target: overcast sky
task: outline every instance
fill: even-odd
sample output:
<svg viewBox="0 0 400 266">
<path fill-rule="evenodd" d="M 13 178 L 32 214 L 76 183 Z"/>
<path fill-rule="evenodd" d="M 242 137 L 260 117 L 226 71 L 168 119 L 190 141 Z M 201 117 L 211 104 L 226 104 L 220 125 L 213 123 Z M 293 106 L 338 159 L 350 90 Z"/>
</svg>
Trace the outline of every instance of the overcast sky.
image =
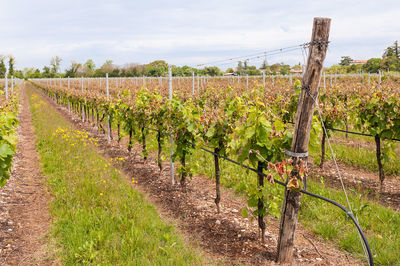
<svg viewBox="0 0 400 266">
<path fill-rule="evenodd" d="M 381 57 L 384 49 L 400 37 L 400 4 L 398 0 L 320 1 L 274 1 L 230 0 L 224 1 L 186 0 L 164 1 L 144 0 L 140 1 L 118 0 L 71 0 L 67 1 L 47 0 L 0 0 L 0 54 L 6 55 L 11 54 L 16 57 L 17 68 L 34 67 L 42 69 L 56 55 L 62 58 L 62 70 L 68 67 L 72 61 L 83 62 L 90 58 L 100 67 L 108 58 L 118 65 L 134 62 L 146 63 L 159 59 L 178 65 L 192 65 L 237 56 L 245 55 L 299 44 L 310 41 L 313 17 L 331 17 L 330 45 L 325 65 L 337 63 L 342 55 L 348 55 L 355 59 L 367 59 L 373 57 Z M 283 62 L 293 64 L 304 61 L 300 50 L 291 53 L 275 55 L 266 59 L 268 63 Z M 249 63 L 259 66 L 261 61 L 250 61 Z M 230 67 L 222 64 L 221 68 Z"/>
</svg>

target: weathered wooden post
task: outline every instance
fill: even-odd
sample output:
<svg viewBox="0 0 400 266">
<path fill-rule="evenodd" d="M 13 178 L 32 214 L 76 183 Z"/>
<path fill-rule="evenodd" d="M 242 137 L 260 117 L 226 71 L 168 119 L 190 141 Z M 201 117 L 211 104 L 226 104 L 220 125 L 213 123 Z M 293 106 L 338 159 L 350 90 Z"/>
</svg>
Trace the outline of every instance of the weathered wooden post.
<svg viewBox="0 0 400 266">
<path fill-rule="evenodd" d="M 318 90 L 323 63 L 325 59 L 328 43 L 331 19 L 327 18 L 314 18 L 313 28 L 306 71 L 303 77 L 300 99 L 295 118 L 295 123 L 293 140 L 290 154 L 297 159 L 301 157 L 307 158 L 310 132 L 314 110 L 318 94 Z M 278 246 L 278 263 L 291 263 L 293 256 L 294 235 L 298 219 L 298 214 L 300 207 L 300 202 L 301 196 L 300 192 L 290 190 L 286 190 L 281 216 L 279 237 Z"/>
</svg>

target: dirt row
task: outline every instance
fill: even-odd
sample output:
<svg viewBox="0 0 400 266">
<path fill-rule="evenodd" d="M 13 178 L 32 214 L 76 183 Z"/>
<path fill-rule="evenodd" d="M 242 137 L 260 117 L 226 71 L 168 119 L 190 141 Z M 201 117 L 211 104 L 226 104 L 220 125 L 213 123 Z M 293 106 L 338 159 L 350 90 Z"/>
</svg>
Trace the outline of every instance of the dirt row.
<svg viewBox="0 0 400 266">
<path fill-rule="evenodd" d="M 275 219 L 268 219 L 265 246 L 260 243 L 260 234 L 256 221 L 249 218 L 243 218 L 240 213 L 241 208 L 246 206 L 246 201 L 226 189 L 222 189 L 221 213 L 217 214 L 214 202 L 215 194 L 215 186 L 212 180 L 202 176 L 195 176 L 188 183 L 184 193 L 178 185 L 170 185 L 168 163 L 164 163 L 164 171 L 160 172 L 152 156 L 145 162 L 141 157 L 141 148 L 137 146 L 129 153 L 124 145 L 114 142 L 108 143 L 104 134 L 99 133 L 98 129 L 90 122 L 82 123 L 80 117 L 71 113 L 64 107 L 58 105 L 42 94 L 63 116 L 81 130 L 83 129 L 89 132 L 91 136 L 99 139 L 99 152 L 109 158 L 125 158 L 124 162 L 118 166 L 129 179 L 133 178 L 139 182 L 133 186 L 137 189 L 145 193 L 149 201 L 154 203 L 163 218 L 176 224 L 180 230 L 192 244 L 198 245 L 211 257 L 221 260 L 227 264 L 236 264 L 240 263 L 269 265 L 275 264 L 277 240 L 279 222 Z M 361 263 L 331 244 L 324 241 L 300 225 L 296 231 L 295 250 L 295 264 L 330 265 L 357 265 Z"/>
<path fill-rule="evenodd" d="M 51 260 L 51 254 L 48 254 L 49 249 L 47 244 L 47 239 L 46 234 L 49 228 L 50 222 L 48 207 L 51 198 L 46 188 L 45 181 L 40 171 L 40 167 L 39 156 L 35 149 L 35 138 L 28 101 L 24 90 L 22 90 L 22 101 L 19 116 L 20 124 L 18 130 L 18 139 L 17 152 L 14 158 L 13 170 L 10 178 L 5 185 L 0 190 L 0 265 L 49 265 L 57 262 Z"/>
</svg>

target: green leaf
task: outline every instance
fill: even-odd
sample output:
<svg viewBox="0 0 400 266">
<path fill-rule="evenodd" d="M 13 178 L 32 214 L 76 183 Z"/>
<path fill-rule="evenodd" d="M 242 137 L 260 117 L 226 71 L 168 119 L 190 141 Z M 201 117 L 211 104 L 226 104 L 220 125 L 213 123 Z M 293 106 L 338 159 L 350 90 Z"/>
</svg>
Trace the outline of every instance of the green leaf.
<svg viewBox="0 0 400 266">
<path fill-rule="evenodd" d="M 214 127 L 210 127 L 207 132 L 205 136 L 209 138 L 210 138 L 214 135 L 215 131 L 215 128 Z"/>
<path fill-rule="evenodd" d="M 244 206 L 241 210 L 241 213 L 244 218 L 247 218 L 248 216 L 247 208 L 245 207 Z"/>
<path fill-rule="evenodd" d="M 2 143 L 1 145 L 0 143 L 0 157 L 4 157 L 3 158 L 8 156 L 9 155 L 13 155 L 15 153 L 12 149 L 10 145 L 6 143 Z"/>
</svg>

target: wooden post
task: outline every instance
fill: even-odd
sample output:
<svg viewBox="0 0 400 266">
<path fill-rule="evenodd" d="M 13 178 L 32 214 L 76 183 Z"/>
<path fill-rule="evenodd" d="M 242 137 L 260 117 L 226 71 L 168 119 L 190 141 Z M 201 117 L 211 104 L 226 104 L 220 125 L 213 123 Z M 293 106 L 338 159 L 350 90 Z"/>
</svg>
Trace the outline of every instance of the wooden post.
<svg viewBox="0 0 400 266">
<path fill-rule="evenodd" d="M 299 153 L 306 154 L 308 151 L 310 132 L 315 105 L 315 98 L 317 100 L 319 83 L 326 54 L 330 28 L 331 19 L 327 18 L 314 18 L 313 28 L 306 71 L 303 77 L 300 99 L 295 118 L 295 124 L 293 140 L 291 149 L 292 153 Z M 289 190 L 285 190 L 285 199 L 283 204 L 280 227 L 278 246 L 278 263 L 291 263 L 293 258 L 293 252 L 294 236 L 298 218 L 298 214 L 300 207 L 300 200 L 301 196 L 300 192 Z"/>
</svg>

